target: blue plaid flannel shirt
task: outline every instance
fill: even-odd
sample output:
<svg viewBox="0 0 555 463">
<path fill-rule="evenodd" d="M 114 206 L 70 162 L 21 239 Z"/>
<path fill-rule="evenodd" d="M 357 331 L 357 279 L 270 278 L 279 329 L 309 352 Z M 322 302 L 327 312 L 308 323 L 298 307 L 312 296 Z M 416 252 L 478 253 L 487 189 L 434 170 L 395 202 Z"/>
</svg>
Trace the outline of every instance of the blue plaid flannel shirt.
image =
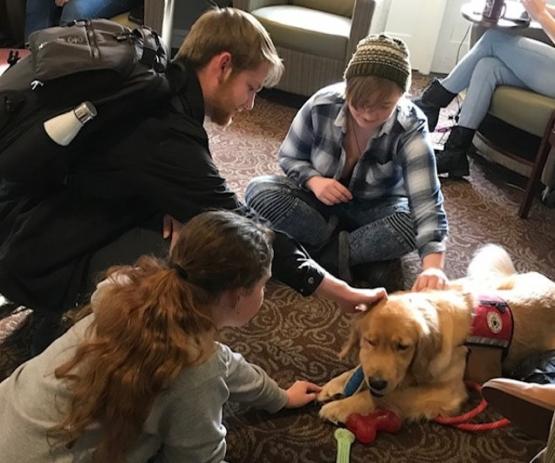
<svg viewBox="0 0 555 463">
<path fill-rule="evenodd" d="M 369 200 L 399 196 L 408 198 L 416 230 L 416 244 L 421 257 L 433 252 L 444 252 L 448 227 L 439 180 L 437 174 L 434 154 L 423 113 L 408 99 L 402 98 L 392 115 L 375 134 L 353 170 L 352 175 L 347 186 L 354 197 Z M 341 82 L 322 89 L 312 96 L 298 112 L 278 152 L 279 164 L 288 177 L 302 187 L 310 177 L 317 176 L 340 179 L 346 159 L 343 143 L 346 127 L 345 83 Z"/>
</svg>

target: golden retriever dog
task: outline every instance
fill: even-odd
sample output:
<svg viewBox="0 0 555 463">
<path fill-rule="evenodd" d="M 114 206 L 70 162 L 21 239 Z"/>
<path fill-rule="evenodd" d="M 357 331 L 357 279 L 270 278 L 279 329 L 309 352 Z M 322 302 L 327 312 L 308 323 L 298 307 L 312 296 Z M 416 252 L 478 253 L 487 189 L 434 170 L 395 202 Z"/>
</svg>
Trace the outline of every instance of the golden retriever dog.
<svg viewBox="0 0 555 463">
<path fill-rule="evenodd" d="M 348 397 L 333 401 L 342 392 L 353 370 L 347 372 L 329 381 L 323 388 L 317 399 L 330 402 L 322 406 L 319 416 L 333 422 L 344 422 L 351 413 L 369 414 L 377 407 L 390 409 L 396 412 L 405 420 L 432 419 L 439 415 L 448 416 L 458 413 L 467 396 L 464 378 L 467 354 L 465 343 L 471 333 L 473 322 L 473 311 L 479 294 L 493 294 L 502 298 L 512 310 L 513 322 L 512 341 L 503 360 L 503 369 L 510 370 L 527 356 L 555 348 L 555 283 L 539 273 L 517 274 L 510 257 L 504 249 L 495 245 L 487 245 L 476 254 L 469 266 L 466 278 L 452 282 L 448 290 L 393 293 L 354 320 L 351 335 L 341 355 L 358 350 L 358 358 L 363 371 L 364 383 L 358 392 Z"/>
</svg>

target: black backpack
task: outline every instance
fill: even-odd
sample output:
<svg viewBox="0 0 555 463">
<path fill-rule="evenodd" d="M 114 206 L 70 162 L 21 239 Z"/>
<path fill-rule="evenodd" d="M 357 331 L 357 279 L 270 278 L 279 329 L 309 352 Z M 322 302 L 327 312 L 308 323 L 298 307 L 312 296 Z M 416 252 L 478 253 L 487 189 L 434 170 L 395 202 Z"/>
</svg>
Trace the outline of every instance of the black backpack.
<svg viewBox="0 0 555 463">
<path fill-rule="evenodd" d="M 167 55 L 159 36 L 147 27 L 139 27 L 133 30 L 108 20 L 78 21 L 68 26 L 48 28 L 31 34 L 29 40 L 31 53 L 11 67 L 0 77 L 0 180 L 42 187 L 60 186 L 64 183 L 69 167 L 87 152 L 87 143 L 93 137 L 102 137 L 105 130 L 117 130 L 118 124 L 127 118 L 148 111 L 170 97 L 170 88 L 165 75 Z M 47 134 L 43 125 L 45 121 L 74 109 L 84 102 L 91 102 L 98 115 L 84 125 L 69 145 L 62 146 L 54 142 Z"/>
</svg>

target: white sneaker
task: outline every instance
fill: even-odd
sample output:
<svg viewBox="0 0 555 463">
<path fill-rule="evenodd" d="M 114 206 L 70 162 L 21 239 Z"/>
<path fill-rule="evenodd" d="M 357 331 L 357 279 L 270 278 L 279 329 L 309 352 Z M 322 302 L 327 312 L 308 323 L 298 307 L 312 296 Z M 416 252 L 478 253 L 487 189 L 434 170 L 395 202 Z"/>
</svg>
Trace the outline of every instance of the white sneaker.
<svg viewBox="0 0 555 463">
<path fill-rule="evenodd" d="M 537 384 L 502 378 L 495 378 L 484 383 L 482 390 L 482 395 L 494 409 L 507 418 L 516 426 L 528 434 L 536 438 L 547 441 L 555 408 L 555 384 Z"/>
</svg>

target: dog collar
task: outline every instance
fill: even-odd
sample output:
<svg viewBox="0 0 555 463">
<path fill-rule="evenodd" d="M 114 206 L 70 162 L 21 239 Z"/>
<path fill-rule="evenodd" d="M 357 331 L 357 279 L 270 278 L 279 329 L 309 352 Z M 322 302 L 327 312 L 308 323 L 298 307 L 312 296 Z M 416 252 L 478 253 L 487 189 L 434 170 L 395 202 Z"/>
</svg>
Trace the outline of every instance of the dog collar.
<svg viewBox="0 0 555 463">
<path fill-rule="evenodd" d="M 481 346 L 502 348 L 505 355 L 511 343 L 514 326 L 512 312 L 506 301 L 496 295 L 490 294 L 482 294 L 477 296 L 477 305 L 473 308 L 471 332 L 464 343 L 467 345 L 477 345 Z"/>
<path fill-rule="evenodd" d="M 364 385 L 364 374 L 362 366 L 358 366 L 353 372 L 350 377 L 345 384 L 343 392 L 343 396 L 348 397 L 353 395 L 361 390 Z"/>
</svg>

